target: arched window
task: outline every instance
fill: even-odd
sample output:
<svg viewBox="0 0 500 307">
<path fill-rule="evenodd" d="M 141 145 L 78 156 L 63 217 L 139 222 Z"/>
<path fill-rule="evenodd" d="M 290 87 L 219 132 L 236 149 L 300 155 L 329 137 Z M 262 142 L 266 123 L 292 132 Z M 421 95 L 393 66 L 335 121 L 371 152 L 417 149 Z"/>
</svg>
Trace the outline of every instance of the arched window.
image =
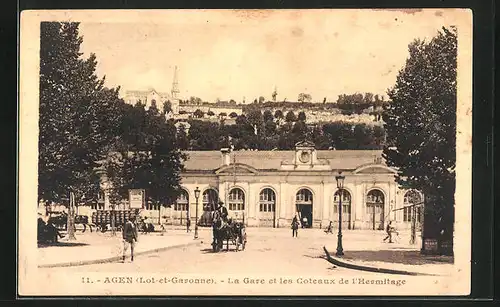
<svg viewBox="0 0 500 307">
<path fill-rule="evenodd" d="M 296 195 L 296 203 L 301 204 L 312 204 L 313 202 L 313 196 L 311 191 L 307 189 L 301 189 Z"/>
<path fill-rule="evenodd" d="M 346 214 L 350 213 L 351 197 L 350 193 L 346 190 L 342 190 L 342 208 L 343 214 Z M 338 213 L 339 202 L 340 198 L 340 192 L 336 191 L 334 195 L 334 213 Z"/>
<path fill-rule="evenodd" d="M 381 190 L 376 189 L 368 192 L 366 202 L 367 213 L 373 213 L 373 208 L 376 208 L 377 214 L 383 206 L 385 201 L 384 195 Z"/>
<path fill-rule="evenodd" d="M 228 209 L 231 210 L 244 210 L 245 208 L 245 199 L 244 194 L 242 190 L 238 188 L 234 188 L 230 190 L 228 197 Z"/>
<path fill-rule="evenodd" d="M 186 211 L 188 210 L 189 202 L 189 196 L 187 192 L 188 191 L 182 190 L 180 195 L 178 197 L 176 202 L 174 206 L 174 210 L 179 211 Z"/>
<path fill-rule="evenodd" d="M 383 204 L 384 202 L 384 197 L 383 193 L 379 190 L 371 190 L 367 195 L 367 203 L 374 204 Z"/>
<path fill-rule="evenodd" d="M 404 197 L 403 206 L 404 206 L 403 211 L 403 221 L 406 222 L 411 222 L 412 220 L 412 216 L 416 215 L 415 216 L 417 222 L 420 222 L 421 214 L 421 208 L 420 208 L 422 201 L 422 196 L 418 191 L 414 190 L 410 190 L 405 193 Z M 414 209 L 413 205 L 414 205 L 418 206 Z"/>
<path fill-rule="evenodd" d="M 368 192 L 366 196 L 366 215 L 368 219 L 367 221 L 373 230 L 383 230 L 386 217 L 384 214 L 388 214 L 385 211 L 385 199 L 384 195 L 382 191 L 378 189 L 373 189 Z"/>
<path fill-rule="evenodd" d="M 274 212 L 275 208 L 276 196 L 273 190 L 269 188 L 265 188 L 260 192 L 259 207 L 260 211 L 263 212 Z"/>
<path fill-rule="evenodd" d="M 212 211 L 217 203 L 219 198 L 218 196 L 218 192 L 215 190 L 211 188 L 209 188 L 203 192 L 203 211 Z"/>
</svg>

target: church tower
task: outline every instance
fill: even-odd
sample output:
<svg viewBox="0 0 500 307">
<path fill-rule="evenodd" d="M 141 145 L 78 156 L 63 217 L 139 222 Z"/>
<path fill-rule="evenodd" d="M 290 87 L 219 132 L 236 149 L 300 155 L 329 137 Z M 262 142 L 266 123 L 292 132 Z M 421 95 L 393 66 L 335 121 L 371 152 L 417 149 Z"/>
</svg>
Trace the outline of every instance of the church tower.
<svg viewBox="0 0 500 307">
<path fill-rule="evenodd" d="M 178 83 L 178 77 L 177 66 L 175 66 L 174 71 L 172 86 L 171 91 L 171 96 L 172 98 L 171 103 L 172 111 L 174 115 L 178 115 L 179 113 L 179 99 L 178 94 L 180 93 Z"/>
</svg>

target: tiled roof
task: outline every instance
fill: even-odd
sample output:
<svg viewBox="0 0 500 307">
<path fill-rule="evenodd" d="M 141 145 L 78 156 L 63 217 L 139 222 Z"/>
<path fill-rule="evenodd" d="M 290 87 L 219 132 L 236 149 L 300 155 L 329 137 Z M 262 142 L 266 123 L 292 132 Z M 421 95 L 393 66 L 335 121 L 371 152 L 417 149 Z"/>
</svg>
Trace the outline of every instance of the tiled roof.
<svg viewBox="0 0 500 307">
<path fill-rule="evenodd" d="M 142 97 L 148 95 L 154 91 L 155 92 L 159 95 L 163 97 L 168 97 L 171 95 L 168 93 L 162 92 L 158 92 L 154 90 L 145 91 L 131 90 L 130 91 L 126 91 L 126 95 L 127 97 L 132 96 Z"/>
<path fill-rule="evenodd" d="M 360 166 L 374 162 L 375 157 L 381 157 L 382 150 L 317 150 L 317 156 L 319 160 L 324 159 L 328 161 L 332 169 L 350 169 L 354 170 Z M 281 163 L 284 162 L 293 163 L 294 155 L 295 151 L 234 151 L 236 162 L 249 165 L 259 170 L 280 169 Z M 186 151 L 190 159 L 184 162 L 186 171 L 195 170 L 214 170 L 219 168 L 222 164 L 222 154 L 218 151 Z M 231 163 L 233 158 L 231 153 Z"/>
</svg>

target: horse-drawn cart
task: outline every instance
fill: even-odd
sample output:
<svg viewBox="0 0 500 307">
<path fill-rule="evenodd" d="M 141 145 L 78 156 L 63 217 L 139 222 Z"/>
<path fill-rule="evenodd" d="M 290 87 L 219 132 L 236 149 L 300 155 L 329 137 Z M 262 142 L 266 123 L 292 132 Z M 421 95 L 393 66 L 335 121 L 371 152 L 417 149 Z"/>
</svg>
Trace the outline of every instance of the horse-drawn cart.
<svg viewBox="0 0 500 307">
<path fill-rule="evenodd" d="M 127 210 L 100 210 L 93 212 L 92 217 L 92 222 L 101 232 L 105 232 L 111 228 L 111 223 L 113 215 L 115 219 L 115 223 L 116 230 L 121 231 L 123 226 L 130 218 L 133 215 L 137 217 L 136 223 L 138 228 L 141 232 L 146 233 L 154 232 L 154 226 L 152 223 L 146 222 L 141 218 L 139 210 L 135 209 L 131 209 Z"/>
<path fill-rule="evenodd" d="M 68 215 L 66 212 L 57 212 L 51 211 L 53 212 L 49 212 L 49 216 L 47 224 L 54 226 L 57 230 L 62 231 L 67 231 L 67 227 Z M 88 226 L 92 233 L 92 224 L 90 224 L 88 216 L 84 215 L 76 215 L 74 218 L 74 229 L 76 232 L 76 225 L 83 225 L 83 231 L 84 233 Z"/>
<path fill-rule="evenodd" d="M 114 215 L 116 229 L 120 231 L 123 225 L 129 220 L 131 215 L 138 215 L 134 210 L 99 210 L 92 213 L 92 223 L 97 226 L 97 228 L 102 232 L 106 232 L 111 226 L 111 222 Z"/>
<path fill-rule="evenodd" d="M 243 222 L 233 221 L 230 218 L 226 223 L 217 212 L 213 215 L 212 226 L 213 234 L 213 238 L 212 247 L 214 252 L 219 252 L 223 247 L 225 240 L 226 242 L 226 250 L 229 250 L 229 245 L 230 243 L 235 246 L 235 251 L 238 251 L 240 246 L 241 246 L 244 251 L 247 241 L 246 229 Z"/>
</svg>

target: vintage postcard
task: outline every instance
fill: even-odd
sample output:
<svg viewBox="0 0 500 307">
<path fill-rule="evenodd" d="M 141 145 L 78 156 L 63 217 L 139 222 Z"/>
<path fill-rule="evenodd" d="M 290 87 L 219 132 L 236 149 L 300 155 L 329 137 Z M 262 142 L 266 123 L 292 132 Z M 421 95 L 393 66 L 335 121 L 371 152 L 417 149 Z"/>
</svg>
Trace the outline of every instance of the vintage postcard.
<svg viewBox="0 0 500 307">
<path fill-rule="evenodd" d="M 106 10 L 22 11 L 20 23 L 18 265 L 18 292 L 20 296 L 91 296 L 95 295 L 198 296 L 211 295 L 335 296 L 466 295 L 470 293 L 471 221 L 472 83 L 472 11 L 463 9 L 318 9 L 310 10 Z"/>
</svg>

